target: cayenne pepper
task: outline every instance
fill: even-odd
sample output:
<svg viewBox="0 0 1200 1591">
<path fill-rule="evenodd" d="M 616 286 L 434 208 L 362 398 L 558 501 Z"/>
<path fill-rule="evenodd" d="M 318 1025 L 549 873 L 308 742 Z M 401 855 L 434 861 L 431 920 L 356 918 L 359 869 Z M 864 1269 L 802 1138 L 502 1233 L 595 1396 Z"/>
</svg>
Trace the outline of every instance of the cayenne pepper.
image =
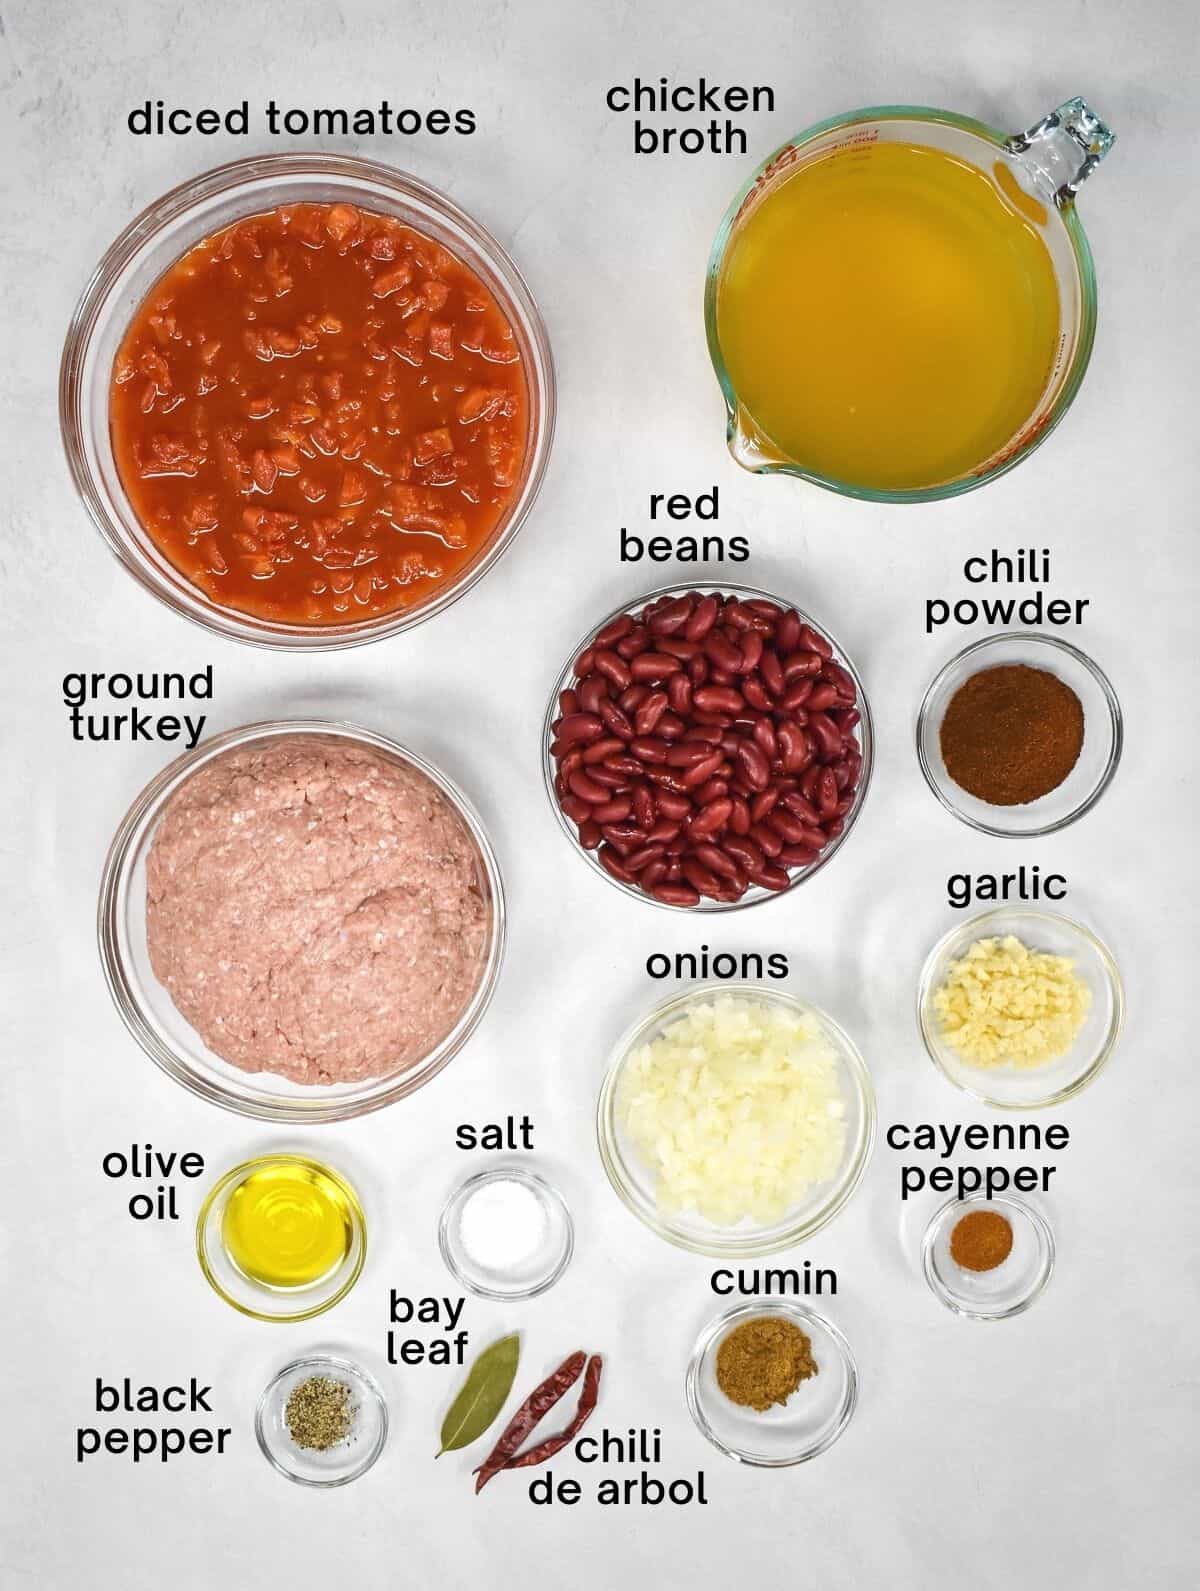
<svg viewBox="0 0 1200 1591">
<path fill-rule="evenodd" d="M 974 674 L 957 689 L 947 706 L 940 730 L 941 753 L 949 777 L 963 790 L 991 806 L 1015 806 L 1035 801 L 1060 786 L 1077 763 L 1084 739 L 1084 712 L 1077 694 L 1053 673 L 1022 664 L 994 666 Z"/>
<path fill-rule="evenodd" d="M 489 1456 L 477 1470 L 476 1494 L 515 1457 L 522 1443 L 546 1414 L 565 1394 L 583 1373 L 587 1357 L 584 1351 L 576 1351 L 534 1390 L 512 1417 Z"/>
<path fill-rule="evenodd" d="M 1005 1216 L 994 1210 L 982 1209 L 968 1212 L 958 1220 L 951 1233 L 950 1242 L 951 1257 L 960 1267 L 975 1272 L 983 1272 L 995 1269 L 1007 1260 L 1012 1250 L 1014 1238 L 1012 1226 Z"/>
</svg>

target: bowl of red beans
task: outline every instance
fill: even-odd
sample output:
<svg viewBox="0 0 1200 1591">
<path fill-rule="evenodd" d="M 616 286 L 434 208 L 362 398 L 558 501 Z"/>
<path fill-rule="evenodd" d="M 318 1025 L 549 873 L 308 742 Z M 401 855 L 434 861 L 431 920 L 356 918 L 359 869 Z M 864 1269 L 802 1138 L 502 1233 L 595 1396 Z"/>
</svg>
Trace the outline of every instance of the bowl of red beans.
<svg viewBox="0 0 1200 1591">
<path fill-rule="evenodd" d="M 544 771 L 548 794 L 563 830 L 590 867 L 629 894 L 670 909 L 717 911 L 749 906 L 786 892 L 821 869 L 841 847 L 860 813 L 872 770 L 872 719 L 858 673 L 830 631 L 795 605 L 752 587 L 664 587 L 619 608 L 587 631 L 555 683 L 544 727 Z"/>
</svg>

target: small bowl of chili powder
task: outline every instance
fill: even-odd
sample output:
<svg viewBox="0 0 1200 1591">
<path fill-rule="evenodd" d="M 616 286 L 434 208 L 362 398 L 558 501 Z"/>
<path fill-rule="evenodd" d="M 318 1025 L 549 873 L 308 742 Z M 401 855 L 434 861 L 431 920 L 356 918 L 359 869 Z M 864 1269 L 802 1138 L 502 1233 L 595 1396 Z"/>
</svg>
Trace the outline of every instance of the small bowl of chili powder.
<svg viewBox="0 0 1200 1591">
<path fill-rule="evenodd" d="M 1023 1199 L 1003 1197 L 991 1199 L 976 1197 L 964 1200 L 952 1199 L 938 1209 L 927 1227 L 922 1247 L 922 1267 L 931 1290 L 947 1308 L 965 1318 L 980 1320 L 1005 1319 L 1026 1311 L 1040 1295 L 1053 1272 L 1055 1249 L 1052 1231 L 1044 1217 Z"/>
<path fill-rule="evenodd" d="M 1042 836 L 1063 828 L 1090 810 L 1108 786 L 1119 763 L 1123 738 L 1122 715 L 1115 692 L 1102 670 L 1083 652 L 1062 640 L 1030 632 L 1005 632 L 974 643 L 953 657 L 934 678 L 920 707 L 916 744 L 923 774 L 940 803 L 970 827 L 992 835 Z"/>
</svg>

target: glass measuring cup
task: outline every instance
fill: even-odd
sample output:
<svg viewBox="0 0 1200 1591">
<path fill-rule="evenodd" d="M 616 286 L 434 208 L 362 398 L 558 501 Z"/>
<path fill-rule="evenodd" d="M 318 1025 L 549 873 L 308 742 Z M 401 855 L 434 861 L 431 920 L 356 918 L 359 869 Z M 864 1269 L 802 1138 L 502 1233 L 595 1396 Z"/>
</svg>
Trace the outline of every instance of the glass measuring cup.
<svg viewBox="0 0 1200 1591">
<path fill-rule="evenodd" d="M 847 496 L 878 502 L 922 502 L 960 495 L 1008 471 L 1040 444 L 1066 412 L 1083 379 L 1093 346 L 1096 316 L 1096 282 L 1091 252 L 1074 204 L 1079 188 L 1114 143 L 1113 133 L 1083 99 L 1068 100 L 1024 132 L 1009 135 L 965 116 L 920 106 L 875 106 L 818 123 L 782 145 L 763 163 L 735 197 L 720 225 L 710 256 L 705 289 L 705 321 L 709 351 L 726 403 L 728 445 L 735 462 L 753 473 L 792 475 Z M 920 487 L 881 489 L 823 475 L 788 456 L 762 431 L 734 388 L 718 334 L 718 301 L 725 267 L 741 228 L 760 203 L 806 165 L 841 152 L 885 142 L 915 144 L 946 152 L 991 178 L 1038 231 L 1049 255 L 1058 291 L 1060 323 L 1054 357 L 1039 398 L 1012 436 L 990 455 L 958 475 Z"/>
</svg>

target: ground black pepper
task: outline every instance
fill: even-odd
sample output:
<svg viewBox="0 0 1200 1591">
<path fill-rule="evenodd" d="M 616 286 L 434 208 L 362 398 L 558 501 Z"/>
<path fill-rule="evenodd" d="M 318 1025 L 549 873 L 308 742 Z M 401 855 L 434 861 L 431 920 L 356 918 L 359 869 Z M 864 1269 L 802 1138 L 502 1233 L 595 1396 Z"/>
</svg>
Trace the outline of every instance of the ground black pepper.
<svg viewBox="0 0 1200 1591">
<path fill-rule="evenodd" d="M 1079 698 L 1067 684 L 1048 671 L 1021 664 L 990 667 L 970 677 L 959 687 L 948 704 L 940 729 L 941 752 L 949 777 L 962 789 L 991 806 L 1012 806 L 1033 802 L 1061 785 L 1075 766 L 1083 744 L 1084 714 Z"/>
</svg>

